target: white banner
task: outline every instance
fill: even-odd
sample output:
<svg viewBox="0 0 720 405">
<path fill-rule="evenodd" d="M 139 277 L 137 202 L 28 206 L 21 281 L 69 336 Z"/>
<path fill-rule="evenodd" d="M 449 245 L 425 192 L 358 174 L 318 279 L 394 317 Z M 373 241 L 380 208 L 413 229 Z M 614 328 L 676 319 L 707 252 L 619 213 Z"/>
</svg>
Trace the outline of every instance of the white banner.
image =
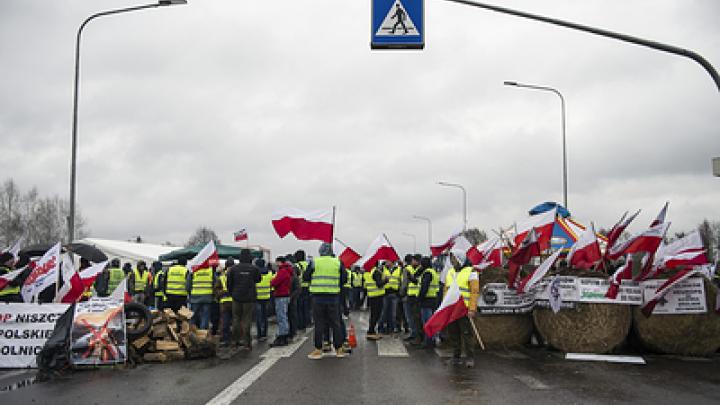
<svg viewBox="0 0 720 405">
<path fill-rule="evenodd" d="M 589 303 L 608 303 L 634 305 L 643 305 L 643 299 L 642 288 L 638 282 L 627 280 L 622 280 L 616 300 L 604 297 L 610 286 L 610 281 L 605 278 L 592 278 L 582 277 L 578 278 L 579 296 L 579 301 Z"/>
<path fill-rule="evenodd" d="M 7 304 L 0 304 L 0 368 L 36 368 L 36 356 L 42 349 L 46 341 L 52 334 L 56 322 L 68 308 L 70 304 L 46 304 L 11 303 Z"/>
<path fill-rule="evenodd" d="M 488 283 L 482 287 L 480 296 L 478 300 L 478 312 L 481 314 L 514 314 L 531 312 L 534 307 L 535 299 L 533 290 L 519 296 L 516 291 L 509 288 L 506 283 Z"/>
<path fill-rule="evenodd" d="M 653 315 L 670 314 L 679 314 L 706 313 L 707 309 L 706 296 L 702 277 L 690 277 L 670 289 L 658 302 L 653 311 Z M 656 291 L 666 280 L 658 279 L 644 281 L 642 284 L 644 300 L 650 300 L 654 296 Z"/>
</svg>

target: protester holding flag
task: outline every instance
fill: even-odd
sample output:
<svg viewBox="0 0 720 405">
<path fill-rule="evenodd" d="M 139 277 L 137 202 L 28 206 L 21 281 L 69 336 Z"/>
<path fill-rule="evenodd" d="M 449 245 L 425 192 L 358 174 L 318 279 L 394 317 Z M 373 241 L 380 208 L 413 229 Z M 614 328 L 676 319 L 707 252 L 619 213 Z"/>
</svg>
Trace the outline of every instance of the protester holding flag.
<svg viewBox="0 0 720 405">
<path fill-rule="evenodd" d="M 444 285 L 448 286 L 456 281 L 464 302 L 467 308 L 467 316 L 458 319 L 450 323 L 447 327 L 448 332 L 453 351 L 453 364 L 461 364 L 460 357 L 464 349 L 467 359 L 465 363 L 466 367 L 470 368 L 474 367 L 474 352 L 475 340 L 472 327 L 470 323 L 476 314 L 477 302 L 479 295 L 479 277 L 478 273 L 474 271 L 471 263 L 467 259 L 464 251 L 458 250 L 451 251 L 450 259 L 453 267 L 449 271 Z"/>
<path fill-rule="evenodd" d="M 4 288 L 0 290 L 0 302 L 23 302 L 20 292 L 20 287 L 21 283 L 18 276 L 14 276 L 13 280 L 9 280 Z M 0 277 L 7 275 L 12 272 L 14 268 L 15 258 L 12 253 L 8 252 L 0 254 Z"/>
</svg>

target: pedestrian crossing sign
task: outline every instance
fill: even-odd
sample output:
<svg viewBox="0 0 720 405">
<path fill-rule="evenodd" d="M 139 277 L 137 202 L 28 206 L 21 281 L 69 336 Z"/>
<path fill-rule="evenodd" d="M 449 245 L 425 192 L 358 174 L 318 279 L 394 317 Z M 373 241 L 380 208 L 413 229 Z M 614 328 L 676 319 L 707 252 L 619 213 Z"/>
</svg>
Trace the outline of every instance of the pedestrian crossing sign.
<svg viewBox="0 0 720 405">
<path fill-rule="evenodd" d="M 371 49 L 424 49 L 424 0 L 372 0 Z"/>
</svg>

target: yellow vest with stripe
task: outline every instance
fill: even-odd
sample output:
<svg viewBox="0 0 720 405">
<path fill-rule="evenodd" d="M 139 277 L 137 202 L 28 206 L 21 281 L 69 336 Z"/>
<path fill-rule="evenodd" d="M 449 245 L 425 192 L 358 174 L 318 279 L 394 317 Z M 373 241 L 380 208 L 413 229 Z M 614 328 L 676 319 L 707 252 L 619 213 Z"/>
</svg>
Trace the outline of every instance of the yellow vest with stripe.
<svg viewBox="0 0 720 405">
<path fill-rule="evenodd" d="M 171 267 L 167 270 L 166 281 L 166 295 L 187 296 L 186 284 L 186 280 L 188 269 L 181 265 L 176 265 Z"/>
<path fill-rule="evenodd" d="M 116 267 L 109 269 L 109 276 L 107 292 L 110 294 L 115 291 L 115 290 L 120 283 L 125 278 L 125 274 L 122 269 Z"/>
<path fill-rule="evenodd" d="M 308 281 L 304 281 L 304 273 L 308 266 L 308 262 L 306 261 L 301 261 L 297 263 L 297 267 L 300 269 L 300 273 L 301 287 L 304 288 L 309 288 L 310 284 L 310 282 Z"/>
<path fill-rule="evenodd" d="M 470 293 L 469 278 L 473 270 L 472 267 L 464 267 L 458 272 L 453 268 L 449 270 L 446 279 L 446 285 L 448 286 L 452 284 L 453 278 L 455 278 L 457 282 L 464 301 L 467 308 L 469 308 L 470 302 Z"/>
<path fill-rule="evenodd" d="M 146 270 L 141 273 L 139 271 L 137 268 L 133 269 L 134 277 L 134 292 L 142 292 L 146 289 L 147 285 L 147 281 L 149 272 Z"/>
<path fill-rule="evenodd" d="M 351 283 L 353 288 L 361 288 L 362 286 L 362 282 L 363 280 L 361 275 L 356 272 L 352 272 L 352 281 Z"/>
<path fill-rule="evenodd" d="M 346 281 L 343 287 L 348 289 L 352 288 L 352 282 L 353 274 L 351 270 L 347 269 L 345 269 L 347 277 L 346 276 Z"/>
<path fill-rule="evenodd" d="M 419 293 L 419 283 L 415 283 L 409 280 L 408 279 L 407 296 L 412 297 L 417 297 Z M 414 276 L 417 271 L 413 266 L 407 264 L 406 268 L 408 275 L 410 275 Z"/>
<path fill-rule="evenodd" d="M 212 295 L 213 292 L 212 288 L 213 284 L 213 270 L 210 268 L 203 268 L 195 271 L 192 275 L 191 294 L 192 296 L 207 295 Z"/>
<path fill-rule="evenodd" d="M 227 286 L 227 277 L 226 273 L 224 273 L 219 277 L 220 279 L 221 284 L 223 292 L 223 293 L 219 301 L 221 303 L 232 302 L 232 298 L 229 294 Z"/>
<path fill-rule="evenodd" d="M 340 282 L 341 276 L 340 271 L 341 263 L 337 258 L 330 256 L 321 256 L 314 259 L 314 268 L 309 289 L 310 293 L 315 294 L 340 294 Z"/>
<path fill-rule="evenodd" d="M 166 299 L 165 295 L 159 283 L 161 276 L 165 273 L 163 272 L 165 271 L 161 270 L 154 275 L 153 279 L 153 283 L 154 295 L 157 297 L 162 297 L 164 302 Z"/>
<path fill-rule="evenodd" d="M 396 268 L 392 271 L 386 268 L 383 270 L 383 274 L 388 278 L 388 282 L 385 285 L 385 290 L 393 290 L 397 292 L 399 290 L 400 286 L 401 272 L 400 268 Z"/>
<path fill-rule="evenodd" d="M 260 300 L 269 300 L 271 295 L 271 281 L 274 277 L 274 274 L 269 271 L 267 273 L 262 275 L 260 282 L 256 283 L 257 299 Z"/>
<path fill-rule="evenodd" d="M 440 287 L 440 276 L 437 271 L 433 268 L 429 268 L 424 271 L 432 275 L 432 278 L 425 297 L 422 298 L 435 298 L 439 295 Z M 469 298 L 469 292 L 468 294 L 468 300 Z"/>
<path fill-rule="evenodd" d="M 383 288 L 378 287 L 373 277 L 378 270 L 374 267 L 371 272 L 365 272 L 363 276 L 365 287 L 367 291 L 367 296 L 371 298 L 377 297 L 384 296 L 385 292 Z"/>
<path fill-rule="evenodd" d="M 0 297 L 4 296 L 20 294 L 20 291 L 21 287 L 19 286 L 14 287 L 12 286 L 6 286 L 4 289 L 0 290 Z M 4 267 L 0 267 L 0 275 L 4 275 L 13 271 L 8 268 L 3 266 Z"/>
</svg>

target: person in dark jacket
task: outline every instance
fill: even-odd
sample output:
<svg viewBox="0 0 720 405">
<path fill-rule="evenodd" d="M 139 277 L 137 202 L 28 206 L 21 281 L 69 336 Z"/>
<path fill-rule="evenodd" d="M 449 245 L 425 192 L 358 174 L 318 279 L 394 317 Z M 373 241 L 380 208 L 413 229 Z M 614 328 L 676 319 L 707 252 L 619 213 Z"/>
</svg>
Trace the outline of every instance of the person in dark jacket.
<svg viewBox="0 0 720 405">
<path fill-rule="evenodd" d="M 301 276 L 299 267 L 296 264 L 294 255 L 290 254 L 286 256 L 287 261 L 293 265 L 293 273 L 288 306 L 288 319 L 290 328 L 289 335 L 289 340 L 292 341 L 297 333 L 299 326 L 299 308 L 298 301 L 302 291 L 301 284 Z"/>
<path fill-rule="evenodd" d="M 252 263 L 252 255 L 250 249 L 242 249 L 239 258 L 239 264 L 235 265 L 228 270 L 227 279 L 227 288 L 233 300 L 232 309 L 233 318 L 232 329 L 232 343 L 236 346 L 243 344 L 246 351 L 252 350 L 252 340 L 250 332 L 253 314 L 257 297 L 256 284 L 261 281 L 261 276 L 259 270 Z"/>
<path fill-rule="evenodd" d="M 278 266 L 278 270 L 275 276 L 271 281 L 271 285 L 274 289 L 275 306 L 275 310 L 278 327 L 278 332 L 276 338 L 270 346 L 284 346 L 288 344 L 288 339 L 290 331 L 288 316 L 288 306 L 294 272 L 292 265 L 285 257 L 280 256 L 275 260 Z"/>
<path fill-rule="evenodd" d="M 420 261 L 420 267 L 415 275 L 419 277 L 419 288 L 418 299 L 421 315 L 421 324 L 418 338 L 422 339 L 424 332 L 422 332 L 422 327 L 429 319 L 437 307 L 439 294 L 439 276 L 436 271 L 432 268 L 432 260 L 428 257 L 423 257 Z M 434 347 L 434 336 L 427 336 L 422 343 L 422 348 L 429 348 Z M 433 284 L 433 276 L 438 277 Z"/>
<path fill-rule="evenodd" d="M 335 348 L 337 357 L 346 357 L 347 354 L 342 347 L 343 341 L 343 333 L 340 329 L 340 294 L 342 286 L 346 283 L 347 277 L 342 262 L 335 258 L 332 251 L 332 245 L 324 242 L 319 249 L 320 257 L 314 259 L 308 266 L 303 275 L 303 281 L 309 282 L 309 290 L 312 295 L 313 318 L 315 323 L 314 342 L 315 350 L 307 356 L 312 360 L 322 359 L 323 334 L 327 323 L 333 331 L 333 344 Z"/>
</svg>

